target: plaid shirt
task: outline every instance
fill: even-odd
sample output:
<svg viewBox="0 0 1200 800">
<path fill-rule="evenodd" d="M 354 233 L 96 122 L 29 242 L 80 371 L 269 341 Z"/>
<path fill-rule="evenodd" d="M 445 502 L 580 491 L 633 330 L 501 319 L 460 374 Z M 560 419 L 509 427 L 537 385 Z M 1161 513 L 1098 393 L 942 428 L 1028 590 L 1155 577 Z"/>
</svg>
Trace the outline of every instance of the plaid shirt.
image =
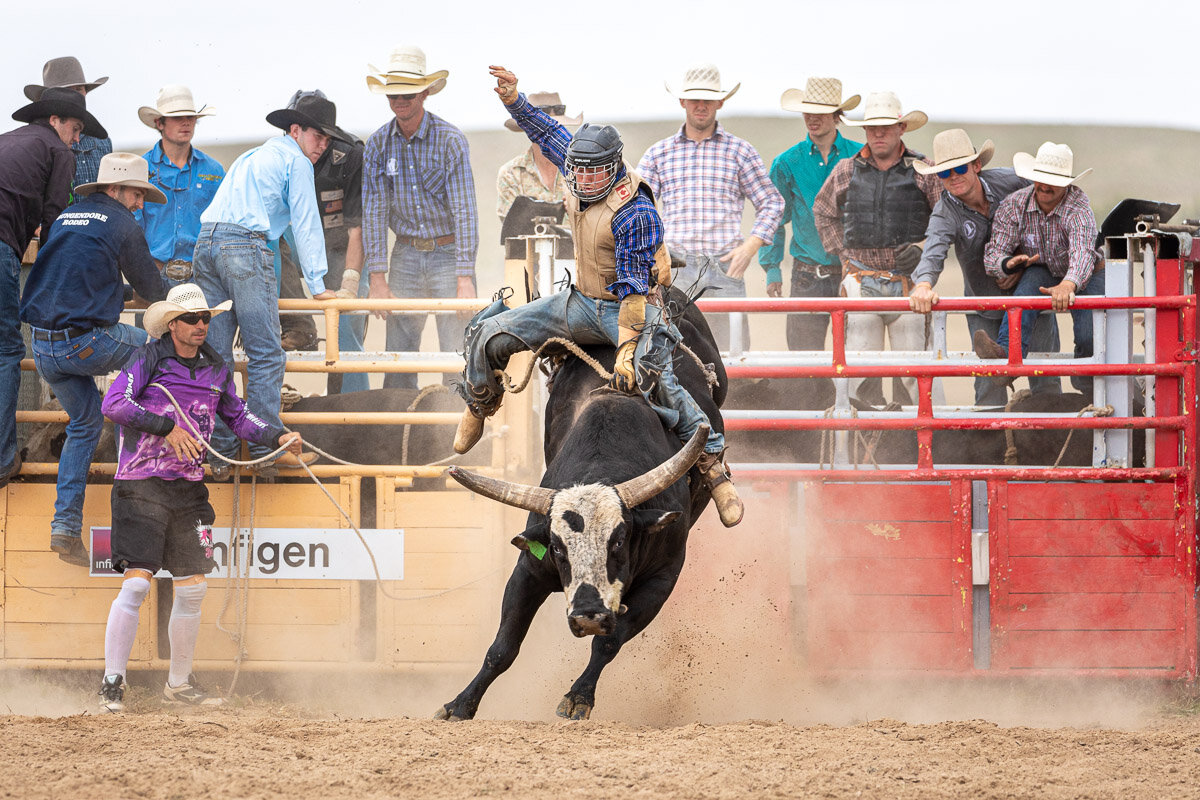
<svg viewBox="0 0 1200 800">
<path fill-rule="evenodd" d="M 813 209 L 817 229 L 826 250 L 831 254 L 844 259 L 852 259 L 861 263 L 870 269 L 887 271 L 895 267 L 895 251 L 891 248 L 844 248 L 844 234 L 842 212 L 853 171 L 857 167 L 868 169 L 878 169 L 870 160 L 869 146 L 864 146 L 853 158 L 839 162 L 816 197 Z M 918 174 L 914 172 L 916 183 L 926 197 L 930 211 L 934 208 L 940 198 L 943 187 L 935 174 L 925 175 Z M 906 147 L 902 159 L 930 162 L 922 156 Z"/>
<path fill-rule="evenodd" d="M 683 125 L 678 133 L 653 145 L 643 156 L 637 168 L 640 175 L 650 186 L 662 208 L 669 246 L 695 253 L 724 255 L 742 243 L 741 224 L 744 202 L 749 199 L 757 211 L 752 233 L 768 245 L 772 242 L 783 215 L 784 200 L 771 181 L 760 155 L 749 143 L 728 133 L 717 122 L 713 135 L 699 142 L 688 139 Z"/>
<path fill-rule="evenodd" d="M 646 294 L 649 290 L 649 278 L 654 265 L 654 256 L 663 240 L 663 224 L 653 203 L 644 190 L 638 192 L 635 198 L 616 211 L 612 220 L 611 228 L 615 241 L 615 269 L 619 280 L 605 288 L 622 299 L 629 294 Z M 573 138 L 568 130 L 539 109 L 529 104 L 522 92 L 515 103 L 506 107 L 513 119 L 545 156 L 563 172 L 567 148 Z M 625 170 L 623 166 L 617 180 L 624 176 Z M 581 208 L 587 207 L 581 202 Z"/>
<path fill-rule="evenodd" d="M 478 240 L 478 220 L 474 185 L 467 140 L 460 130 L 426 110 L 422 121 L 411 139 L 404 139 L 394 118 L 370 136 L 365 147 L 363 175 L 363 237 L 367 272 L 384 272 L 388 270 L 387 228 L 402 236 L 436 238 L 451 235 L 455 236 L 456 270 L 457 277 L 474 277 Z"/>
<path fill-rule="evenodd" d="M 85 134 L 81 134 L 78 142 L 70 146 L 75 156 L 75 173 L 72 185 L 72 195 L 70 199 L 70 204 L 82 199 L 74 196 L 74 188 L 87 183 L 94 183 L 97 179 L 100 162 L 104 156 L 113 152 L 111 140 L 106 138 L 102 139 Z"/>
<path fill-rule="evenodd" d="M 987 273 L 997 279 L 1003 276 L 1002 264 L 1010 257 L 1017 254 L 1030 255 L 1038 254 L 1053 276 L 1073 281 L 1078 288 L 1085 287 L 1103 257 L 1095 245 L 1098 233 L 1095 217 L 1086 194 L 1073 184 L 1060 203 L 1047 215 L 1037 205 L 1033 185 L 1015 192 L 1001 202 L 993 220 L 991 237 L 985 249 L 984 262 Z"/>
</svg>

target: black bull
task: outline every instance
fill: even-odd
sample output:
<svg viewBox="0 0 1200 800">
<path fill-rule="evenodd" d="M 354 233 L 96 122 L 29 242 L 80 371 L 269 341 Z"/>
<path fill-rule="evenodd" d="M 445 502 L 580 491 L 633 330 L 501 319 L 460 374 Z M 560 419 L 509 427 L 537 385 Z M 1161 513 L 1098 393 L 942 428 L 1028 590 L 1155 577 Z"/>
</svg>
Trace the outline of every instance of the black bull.
<svg viewBox="0 0 1200 800">
<path fill-rule="evenodd" d="M 598 676 L 624 645 L 652 621 L 670 595 L 684 565 L 688 532 L 710 498 L 693 465 L 703 446 L 704 428 L 684 448 L 642 398 L 609 391 L 592 369 L 573 357 L 555 375 L 547 407 L 545 452 L 547 468 L 539 487 L 524 487 L 454 470 L 454 476 L 475 491 L 531 511 L 524 531 L 512 540 L 522 550 L 504 591 L 499 630 L 477 675 L 458 696 L 437 711 L 438 719 L 471 719 L 490 684 L 512 665 L 537 610 L 553 592 L 564 591 L 568 604 L 568 625 L 576 636 L 593 635 L 589 664 L 557 706 L 558 716 L 583 720 L 592 713 Z M 695 397 L 717 430 L 723 429 L 718 405 L 727 383 L 708 327 L 690 306 L 679 325 L 685 341 L 705 362 L 715 364 L 719 383 L 710 394 L 703 372 L 689 357 L 677 351 L 674 368 L 681 384 Z M 610 370 L 613 362 L 613 348 L 588 348 Z"/>
</svg>

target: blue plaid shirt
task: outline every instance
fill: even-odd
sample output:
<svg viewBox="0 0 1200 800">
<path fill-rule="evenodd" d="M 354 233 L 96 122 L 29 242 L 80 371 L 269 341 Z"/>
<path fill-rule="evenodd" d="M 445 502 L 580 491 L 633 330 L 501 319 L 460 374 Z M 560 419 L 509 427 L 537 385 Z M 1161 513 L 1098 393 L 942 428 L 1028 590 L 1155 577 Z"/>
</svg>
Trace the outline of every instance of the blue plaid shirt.
<svg viewBox="0 0 1200 800">
<path fill-rule="evenodd" d="M 73 182 L 70 203 L 75 203 L 77 199 L 74 194 L 74 187 L 97 181 L 99 166 L 103 156 L 113 152 L 111 140 L 107 138 L 102 139 L 81 133 L 79 141 L 71 146 L 75 157 L 75 174 Z"/>
<path fill-rule="evenodd" d="M 661 218 L 644 187 L 634 198 L 615 212 L 611 226 L 615 241 L 615 264 L 618 280 L 606 288 L 620 299 L 631 293 L 646 294 L 649 290 L 649 277 L 654 266 L 654 256 L 663 242 L 664 230 Z M 529 104 L 522 92 L 514 104 L 506 107 L 514 120 L 547 158 L 565 174 L 564 164 L 567 148 L 572 138 L 567 129 L 538 108 Z M 617 180 L 625 174 L 624 166 Z"/>
<path fill-rule="evenodd" d="M 456 276 L 473 278 L 478 244 L 478 221 L 475 190 L 466 137 L 459 129 L 426 110 L 421 123 L 411 139 L 404 139 L 394 118 L 371 135 L 366 144 L 363 167 L 363 235 L 367 272 L 382 272 L 388 270 L 387 233 L 388 227 L 399 236 L 435 238 L 451 235 L 455 237 Z"/>
</svg>

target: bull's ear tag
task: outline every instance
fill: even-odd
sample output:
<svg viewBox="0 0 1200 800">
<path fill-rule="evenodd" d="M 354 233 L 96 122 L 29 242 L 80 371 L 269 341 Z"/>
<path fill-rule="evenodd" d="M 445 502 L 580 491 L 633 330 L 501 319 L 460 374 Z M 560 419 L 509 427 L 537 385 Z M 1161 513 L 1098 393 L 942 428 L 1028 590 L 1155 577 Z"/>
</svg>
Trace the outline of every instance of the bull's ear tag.
<svg viewBox="0 0 1200 800">
<path fill-rule="evenodd" d="M 543 559 L 547 549 L 545 545 L 533 540 L 528 540 L 527 545 L 528 551 L 538 559 L 539 561 Z"/>
</svg>

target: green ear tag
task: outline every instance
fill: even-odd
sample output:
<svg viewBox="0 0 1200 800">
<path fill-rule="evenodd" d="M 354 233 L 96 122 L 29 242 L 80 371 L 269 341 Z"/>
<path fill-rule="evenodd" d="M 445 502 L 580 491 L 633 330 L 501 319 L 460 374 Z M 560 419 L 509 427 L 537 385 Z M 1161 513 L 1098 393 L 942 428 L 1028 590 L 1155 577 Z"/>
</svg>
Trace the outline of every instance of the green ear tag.
<svg viewBox="0 0 1200 800">
<path fill-rule="evenodd" d="M 531 540 L 527 540 L 527 547 L 529 552 L 536 557 L 539 561 L 543 559 L 547 549 L 546 546 L 536 541 Z"/>
</svg>

